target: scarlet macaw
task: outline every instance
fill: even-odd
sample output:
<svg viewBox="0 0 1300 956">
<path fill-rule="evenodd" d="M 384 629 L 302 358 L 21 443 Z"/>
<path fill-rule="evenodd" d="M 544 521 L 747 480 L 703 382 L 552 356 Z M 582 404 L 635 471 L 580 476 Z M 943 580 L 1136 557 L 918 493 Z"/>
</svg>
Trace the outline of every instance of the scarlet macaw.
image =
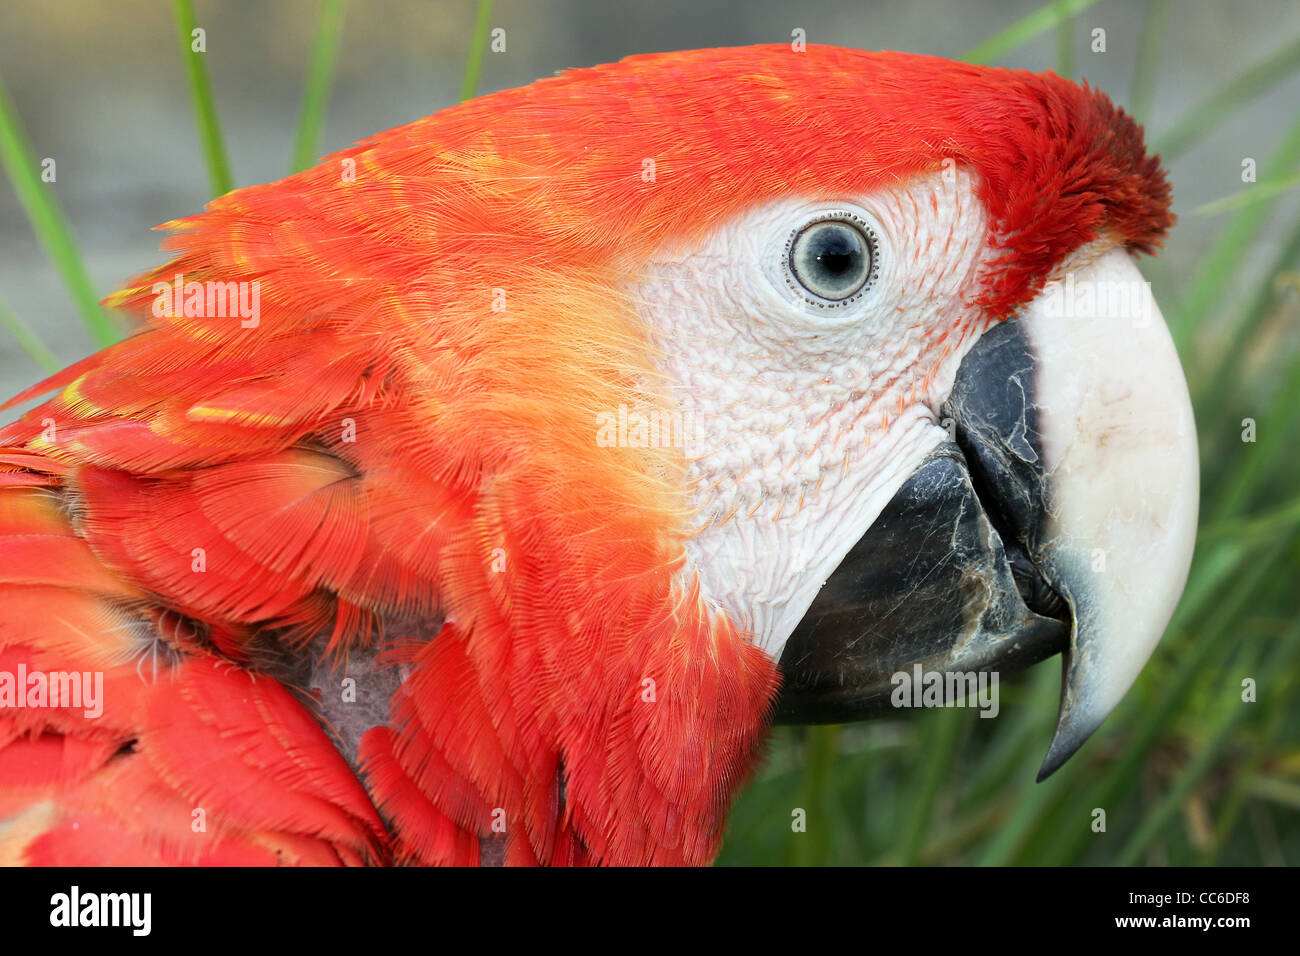
<svg viewBox="0 0 1300 956">
<path fill-rule="evenodd" d="M 761 46 L 640 56 L 483 97 L 367 140 L 283 181 L 234 191 L 168 227 L 174 258 L 107 300 L 144 321 L 140 331 L 16 397 L 54 396 L 0 432 L 0 672 L 48 682 L 45 707 L 21 696 L 0 710 L 0 861 L 31 863 L 708 863 L 717 852 L 730 802 L 754 769 L 771 720 L 853 720 L 887 705 L 898 672 L 1006 670 L 1065 652 L 1062 710 L 1045 773 L 1074 752 L 1127 690 L 1165 627 L 1186 577 L 1198 499 L 1195 434 L 1178 356 L 1132 256 L 1154 251 L 1171 223 L 1169 187 L 1138 126 L 1101 93 L 1054 76 L 832 47 Z M 56 681 L 102 673 L 102 715 L 57 697 Z"/>
</svg>

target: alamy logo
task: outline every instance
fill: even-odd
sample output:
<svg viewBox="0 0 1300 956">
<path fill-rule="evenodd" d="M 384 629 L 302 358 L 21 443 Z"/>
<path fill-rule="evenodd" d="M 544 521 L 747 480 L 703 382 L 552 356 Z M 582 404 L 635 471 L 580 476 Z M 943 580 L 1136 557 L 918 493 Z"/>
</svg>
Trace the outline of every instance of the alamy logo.
<svg viewBox="0 0 1300 956">
<path fill-rule="evenodd" d="M 185 281 L 183 274 L 176 274 L 172 283 L 156 282 L 152 287 L 155 298 L 152 308 L 153 315 L 158 318 L 203 317 L 240 317 L 242 328 L 256 328 L 260 321 L 260 281 Z"/>
<path fill-rule="evenodd" d="M 1152 321 L 1154 300 L 1149 282 L 1129 280 L 1116 281 L 1097 279 L 1077 280 L 1073 272 L 1063 279 L 1050 282 L 1044 286 L 1041 296 L 1044 315 L 1053 318 L 1131 318 L 1134 328 L 1148 328 Z"/>
<path fill-rule="evenodd" d="M 999 710 L 999 676 L 997 672 L 925 671 L 918 662 L 910 673 L 906 671 L 895 672 L 890 679 L 894 687 L 890 697 L 891 705 L 897 708 L 926 708 L 979 706 L 981 719 L 997 717 Z"/>
<path fill-rule="evenodd" d="M 57 893 L 51 896 L 50 925 L 56 927 L 131 927 L 134 936 L 148 936 L 151 931 L 151 894 L 147 892 L 119 893 L 82 893 L 78 885 L 73 885 L 68 893 Z"/>
<path fill-rule="evenodd" d="M 598 447 L 665 448 L 688 448 L 696 440 L 694 413 L 689 403 L 683 403 L 683 408 L 671 410 L 650 407 L 641 408 L 620 404 L 616 410 L 598 412 L 595 417 L 596 431 L 596 443 Z"/>
<path fill-rule="evenodd" d="M 25 664 L 19 664 L 16 672 L 0 671 L 0 709 L 15 708 L 55 708 L 82 709 L 85 718 L 96 719 L 103 713 L 103 672 L 28 671 Z"/>
</svg>

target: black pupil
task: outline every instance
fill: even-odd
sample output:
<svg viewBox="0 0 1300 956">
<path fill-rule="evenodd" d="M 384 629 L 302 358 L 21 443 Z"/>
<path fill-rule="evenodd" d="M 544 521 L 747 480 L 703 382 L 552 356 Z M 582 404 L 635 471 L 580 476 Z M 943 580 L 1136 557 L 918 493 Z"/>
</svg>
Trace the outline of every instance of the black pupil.
<svg viewBox="0 0 1300 956">
<path fill-rule="evenodd" d="M 813 249 L 811 250 L 817 262 L 828 277 L 840 278 L 846 275 L 857 275 L 861 268 L 863 253 L 856 236 L 850 229 L 837 226 L 829 226 L 821 229 L 812 237 Z"/>
</svg>

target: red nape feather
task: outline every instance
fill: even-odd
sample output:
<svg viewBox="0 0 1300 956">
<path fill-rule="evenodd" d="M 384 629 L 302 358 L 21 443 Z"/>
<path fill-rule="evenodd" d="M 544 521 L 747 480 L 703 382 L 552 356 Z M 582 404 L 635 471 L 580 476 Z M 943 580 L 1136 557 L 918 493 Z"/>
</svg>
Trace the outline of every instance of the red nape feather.
<svg viewBox="0 0 1300 956">
<path fill-rule="evenodd" d="M 1168 184 L 1135 123 L 1097 91 L 1058 78 L 895 53 L 780 45 L 642 56 L 485 97 L 366 140 L 298 176 L 220 196 L 203 213 L 168 225 L 174 258 L 107 300 L 143 319 L 142 331 L 15 398 L 59 392 L 0 433 L 0 664 L 104 671 L 105 714 L 93 722 L 66 708 L 0 714 L 0 862 L 128 862 L 707 863 L 718 848 L 728 803 L 755 766 L 777 680 L 776 666 L 703 598 L 685 559 L 692 491 L 679 449 L 598 446 L 596 416 L 626 406 L 669 411 L 650 334 L 628 293 L 656 254 L 702 237 L 726 220 L 780 198 L 858 196 L 955 163 L 974 174 L 996 254 L 979 279 L 979 305 L 995 319 L 1028 300 L 1066 255 L 1103 233 L 1137 251 L 1151 251 L 1170 224 Z M 364 788 L 312 711 L 270 675 L 296 680 L 381 640 L 402 683 L 360 745 Z M 186 282 L 257 285 L 257 318 L 154 309 L 179 275 Z M 657 164 L 653 183 L 641 179 L 644 158 Z M 190 827 L 201 808 L 209 829 Z"/>
</svg>

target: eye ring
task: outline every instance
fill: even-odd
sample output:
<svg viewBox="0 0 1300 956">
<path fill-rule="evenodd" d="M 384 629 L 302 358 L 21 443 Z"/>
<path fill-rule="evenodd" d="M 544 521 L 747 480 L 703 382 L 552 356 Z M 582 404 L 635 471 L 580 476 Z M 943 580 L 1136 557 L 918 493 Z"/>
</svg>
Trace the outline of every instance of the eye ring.
<svg viewBox="0 0 1300 956">
<path fill-rule="evenodd" d="M 792 231 L 786 242 L 785 259 L 787 285 L 809 304 L 821 309 L 842 308 L 860 299 L 873 285 L 879 273 L 879 242 L 873 229 L 861 216 L 846 211 L 818 216 Z"/>
</svg>

